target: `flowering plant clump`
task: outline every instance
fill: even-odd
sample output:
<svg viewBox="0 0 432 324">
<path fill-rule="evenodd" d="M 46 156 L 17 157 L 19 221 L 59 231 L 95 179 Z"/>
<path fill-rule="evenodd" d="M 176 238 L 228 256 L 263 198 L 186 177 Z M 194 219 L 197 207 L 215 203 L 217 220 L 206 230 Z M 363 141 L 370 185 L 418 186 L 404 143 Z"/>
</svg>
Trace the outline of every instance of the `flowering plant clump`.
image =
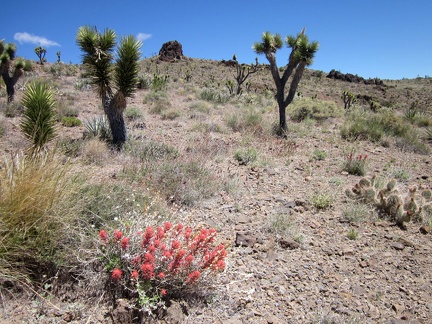
<svg viewBox="0 0 432 324">
<path fill-rule="evenodd" d="M 224 270 L 226 265 L 225 260 L 227 252 L 223 244 L 215 245 L 216 229 L 203 229 L 195 230 L 180 223 L 174 227 L 169 221 L 162 226 L 155 228 L 148 226 L 145 230 L 126 236 L 121 230 L 114 230 L 111 236 L 105 230 L 101 230 L 99 236 L 101 245 L 100 249 L 111 283 L 117 287 L 120 286 L 127 295 L 136 298 L 137 304 L 144 310 L 149 312 L 163 304 L 162 298 L 171 294 L 179 294 L 182 290 L 195 289 L 201 284 L 206 283 L 210 277 Z"/>
<path fill-rule="evenodd" d="M 361 154 L 355 157 L 353 152 L 352 152 L 347 156 L 345 158 L 345 163 L 344 161 L 343 171 L 345 171 L 352 175 L 364 176 L 366 174 L 367 160 L 368 156 L 367 154 L 363 155 Z"/>
</svg>

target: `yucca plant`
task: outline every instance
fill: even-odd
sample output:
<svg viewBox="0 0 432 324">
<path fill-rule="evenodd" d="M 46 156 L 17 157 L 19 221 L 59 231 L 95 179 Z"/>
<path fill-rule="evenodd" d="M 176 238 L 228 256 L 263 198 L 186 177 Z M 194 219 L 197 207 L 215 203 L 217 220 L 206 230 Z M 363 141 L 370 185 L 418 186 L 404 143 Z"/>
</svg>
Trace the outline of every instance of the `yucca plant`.
<svg viewBox="0 0 432 324">
<path fill-rule="evenodd" d="M 286 37 L 285 41 L 287 45 L 291 50 L 288 62 L 281 77 L 280 74 L 275 55 L 278 50 L 282 48 L 283 42 L 281 35 L 268 32 L 263 33 L 262 38 L 262 42 L 258 42 L 254 43 L 253 48 L 256 53 L 265 55 L 270 64 L 270 70 L 276 86 L 276 98 L 279 109 L 279 132 L 282 136 L 287 132 L 286 111 L 286 107 L 292 102 L 294 98 L 305 68 L 313 63 L 313 58 L 319 47 L 319 43 L 315 41 L 311 43 L 305 33 L 305 28 L 296 37 L 292 36 Z M 285 95 L 285 86 L 291 75 L 293 75 L 289 90 L 287 95 Z"/>
<path fill-rule="evenodd" d="M 126 129 L 123 113 L 126 108 L 126 98 L 132 96 L 136 90 L 138 82 L 140 51 L 142 43 L 133 36 L 122 37 L 114 56 L 114 50 L 116 46 L 116 34 L 112 29 L 107 29 L 102 33 L 95 28 L 85 26 L 79 28 L 76 39 L 78 45 L 83 53 L 83 63 L 88 73 L 92 78 L 92 82 L 95 86 L 100 97 L 111 128 L 112 138 L 113 144 L 120 148 L 127 140 Z"/>
<path fill-rule="evenodd" d="M 23 60 L 19 59 L 15 62 L 12 72 L 11 70 L 11 65 L 15 58 L 16 52 L 16 45 L 12 43 L 5 44 L 2 39 L 0 42 L 0 72 L 4 82 L 6 86 L 7 96 L 7 102 L 9 103 L 13 101 L 15 92 L 15 85 L 20 77 L 23 75 L 24 71 L 25 64 Z M 10 71 L 12 74 L 11 76 Z"/>
<path fill-rule="evenodd" d="M 31 145 L 29 150 L 30 156 L 35 156 L 37 155 L 46 148 L 46 144 L 54 138 L 56 130 L 55 126 L 57 118 L 54 110 L 55 100 L 52 91 L 48 85 L 39 81 L 36 81 L 27 85 L 22 100 L 22 104 L 25 108 L 20 126 L 21 129 L 25 137 L 30 141 Z"/>
</svg>

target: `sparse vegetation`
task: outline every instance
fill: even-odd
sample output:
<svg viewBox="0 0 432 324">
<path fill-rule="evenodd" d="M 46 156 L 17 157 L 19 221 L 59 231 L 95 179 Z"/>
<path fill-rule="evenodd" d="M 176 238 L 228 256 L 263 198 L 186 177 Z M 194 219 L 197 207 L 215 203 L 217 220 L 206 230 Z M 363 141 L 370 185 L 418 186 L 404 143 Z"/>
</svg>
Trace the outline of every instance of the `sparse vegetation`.
<svg viewBox="0 0 432 324">
<path fill-rule="evenodd" d="M 345 82 L 325 77 L 325 72 L 305 70 L 294 99 L 285 111 L 292 121 L 285 138 L 271 136 L 274 114 L 278 109 L 269 66 L 261 64 L 259 70 L 245 82 L 242 96 L 230 96 L 225 83 L 234 68 L 222 62 L 189 58 L 172 63 L 160 61 L 157 54 L 140 62 L 139 75 L 144 76 L 142 90 L 137 91 L 123 114 L 128 126 L 128 139 L 118 152 L 105 142 L 111 135 L 109 123 L 98 98 L 86 90 L 98 90 L 83 66 L 48 62 L 19 79 L 14 103 L 7 104 L 6 84 L 0 83 L 0 127 L 0 256 L 0 320 L 40 322 L 69 320 L 73 322 L 115 320 L 124 315 L 151 321 L 143 311 L 153 310 L 154 320 L 170 322 L 169 315 L 177 306 L 180 314 L 188 311 L 188 322 L 229 321 L 233 316 L 240 321 L 314 322 L 317 294 L 324 315 L 317 322 L 362 323 L 396 317 L 395 309 L 383 305 L 412 305 L 416 311 L 408 316 L 425 323 L 430 318 L 423 286 L 414 278 L 426 277 L 430 273 L 427 250 L 431 248 L 430 228 L 432 224 L 431 161 L 429 155 L 420 155 L 421 144 L 428 150 L 431 144 L 426 135 L 432 84 L 430 79 L 386 81 L 382 85 Z M 199 235 L 201 229 L 214 227 L 227 250 L 226 267 L 221 274 L 201 277 L 210 286 L 180 285 L 167 290 L 168 280 L 146 280 L 141 265 L 132 264 L 131 256 L 134 252 L 145 258 L 141 244 L 145 229 L 164 226 L 167 221 L 194 229 L 194 235 Z M 57 101 L 55 112 L 56 140 L 48 142 L 49 154 L 38 161 L 26 157 L 27 142 L 19 128 L 25 109 L 20 101 L 33 80 L 42 79 L 50 86 Z M 356 103 L 344 113 L 342 89 L 360 94 Z M 268 309 L 265 305 L 282 301 L 291 290 L 290 305 L 301 301 L 302 307 Z M 85 127 L 61 127 L 64 117 L 80 118 Z M 357 177 L 356 160 L 364 161 L 364 152 L 369 154 L 363 167 L 368 177 Z M 162 90 L 151 89 L 154 74 L 167 80 Z M 248 245 L 237 244 L 236 234 L 244 234 Z M 16 223 L 4 225 L 12 210 Z M 98 236 L 105 229 L 109 239 L 104 241 Z M 153 265 L 162 269 L 166 265 L 159 259 Z M 338 132 L 342 127 L 349 136 L 341 138 Z M 119 241 L 115 241 L 114 230 L 123 234 Z M 377 111 L 371 111 L 371 100 L 377 103 Z M 343 166 L 352 151 L 350 167 Z M 161 257 L 161 244 L 154 256 Z M 179 250 L 191 247 L 183 242 Z M 356 134 L 356 126 L 366 132 Z"/>
</svg>

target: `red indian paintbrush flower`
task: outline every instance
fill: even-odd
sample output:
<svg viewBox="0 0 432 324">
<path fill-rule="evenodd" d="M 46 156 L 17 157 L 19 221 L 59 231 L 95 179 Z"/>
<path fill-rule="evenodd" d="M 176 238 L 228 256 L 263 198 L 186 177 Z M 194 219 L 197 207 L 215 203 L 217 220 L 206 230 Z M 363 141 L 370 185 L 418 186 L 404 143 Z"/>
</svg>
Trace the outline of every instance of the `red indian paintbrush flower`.
<svg viewBox="0 0 432 324">
<path fill-rule="evenodd" d="M 120 245 L 123 250 L 126 250 L 129 246 L 129 238 L 127 237 L 123 237 L 120 242 Z"/>
<path fill-rule="evenodd" d="M 106 231 L 107 230 L 101 230 L 99 234 L 99 236 L 102 242 L 105 243 L 106 243 L 106 242 L 108 239 L 108 235 Z"/>
<path fill-rule="evenodd" d="M 123 234 L 122 232 L 118 230 L 114 230 L 114 237 L 116 241 L 118 241 L 122 238 Z"/>
<path fill-rule="evenodd" d="M 195 281 L 199 279 L 200 275 L 200 272 L 197 270 L 196 270 L 192 272 L 187 276 L 186 282 L 187 284 L 191 284 L 195 282 Z"/>
<path fill-rule="evenodd" d="M 122 271 L 120 269 L 116 268 L 112 271 L 111 277 L 115 282 L 119 281 L 121 279 L 122 275 Z"/>
</svg>

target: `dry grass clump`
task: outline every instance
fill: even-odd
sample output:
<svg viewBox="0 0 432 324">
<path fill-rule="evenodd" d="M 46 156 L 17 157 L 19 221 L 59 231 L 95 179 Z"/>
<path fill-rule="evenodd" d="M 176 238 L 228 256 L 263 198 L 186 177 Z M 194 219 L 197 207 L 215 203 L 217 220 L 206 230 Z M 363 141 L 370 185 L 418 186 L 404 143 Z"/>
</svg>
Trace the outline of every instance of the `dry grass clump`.
<svg viewBox="0 0 432 324">
<path fill-rule="evenodd" d="M 89 164 L 102 165 L 108 160 L 110 153 L 108 146 L 107 148 L 107 143 L 100 140 L 96 138 L 93 138 L 84 142 L 81 149 L 82 153 L 81 152 L 82 159 L 84 163 Z"/>
<path fill-rule="evenodd" d="M 28 159 L 22 154 L 5 159 L 0 170 L 0 224 L 0 280 L 7 280 L 12 281 L 25 279 L 28 275 L 42 275 L 41 271 L 46 266 L 61 263 L 65 256 L 61 254 L 62 246 L 67 242 L 72 245 L 74 231 L 73 233 L 74 214 L 70 210 L 74 204 L 72 198 L 78 190 L 79 183 L 73 174 L 69 165 L 64 165 L 56 155 L 45 156 L 39 159 Z"/>
</svg>

